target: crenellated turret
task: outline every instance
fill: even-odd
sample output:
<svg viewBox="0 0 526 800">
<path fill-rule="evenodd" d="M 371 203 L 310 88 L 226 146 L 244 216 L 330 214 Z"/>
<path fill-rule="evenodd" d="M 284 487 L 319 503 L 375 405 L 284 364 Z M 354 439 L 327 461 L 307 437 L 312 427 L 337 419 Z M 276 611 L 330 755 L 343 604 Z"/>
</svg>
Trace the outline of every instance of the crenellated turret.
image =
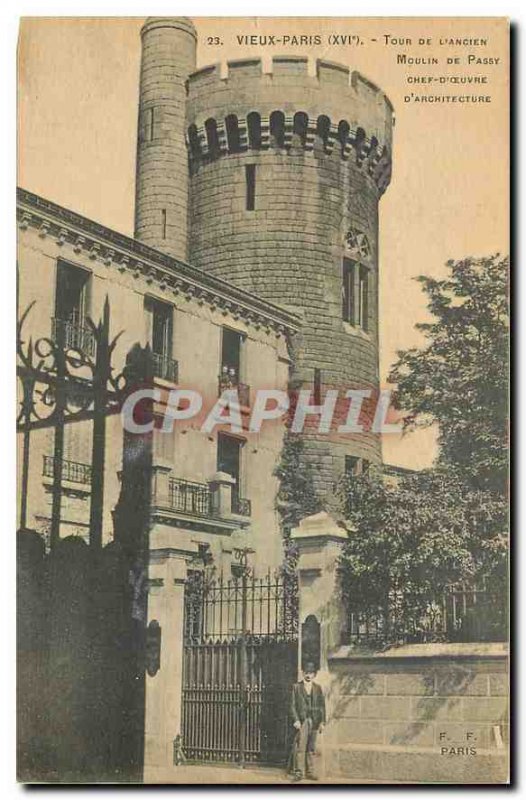
<svg viewBox="0 0 526 800">
<path fill-rule="evenodd" d="M 247 58 L 229 62 L 225 73 L 217 63 L 195 71 L 195 31 L 189 19 L 157 18 L 149 20 L 143 29 L 137 180 L 136 237 L 277 304 L 288 306 L 303 318 L 302 331 L 294 338 L 294 385 L 314 389 L 318 404 L 329 388 L 371 390 L 373 398 L 379 387 L 378 340 L 378 204 L 391 179 L 393 107 L 383 92 L 360 73 L 327 60 L 317 60 L 312 73 L 305 56 L 274 56 L 270 72 L 264 72 L 260 58 Z M 319 435 L 311 429 L 305 433 L 305 456 L 313 465 L 318 490 L 324 495 L 344 468 L 356 463 L 381 461 L 380 439 L 374 432 Z"/>
<path fill-rule="evenodd" d="M 218 64 L 203 68 L 188 77 L 187 138 L 190 168 L 190 260 L 195 265 L 271 301 L 288 306 L 301 314 L 304 323 L 294 342 L 294 383 L 314 391 L 320 403 L 329 389 L 346 390 L 352 388 L 371 390 L 373 397 L 379 387 L 378 342 L 378 201 L 390 182 L 393 109 L 386 95 L 359 73 L 343 65 L 318 59 L 312 75 L 306 57 L 283 56 L 272 59 L 272 71 L 264 74 L 261 60 L 252 58 L 228 62 L 226 77 Z M 318 490 L 324 496 L 343 469 L 381 460 L 379 435 L 372 433 L 318 435 L 311 429 L 304 433 L 304 456 L 311 462 Z"/>
</svg>

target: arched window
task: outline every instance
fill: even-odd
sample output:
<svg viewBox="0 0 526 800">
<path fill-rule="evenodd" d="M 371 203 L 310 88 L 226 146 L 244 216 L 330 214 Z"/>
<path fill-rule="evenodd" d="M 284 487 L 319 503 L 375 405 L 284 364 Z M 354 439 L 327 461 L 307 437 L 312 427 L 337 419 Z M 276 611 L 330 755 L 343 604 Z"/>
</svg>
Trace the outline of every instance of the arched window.
<svg viewBox="0 0 526 800">
<path fill-rule="evenodd" d="M 188 138 L 190 151 L 192 156 L 197 157 L 201 156 L 201 148 L 197 129 L 196 125 L 193 124 L 188 127 Z"/>
<path fill-rule="evenodd" d="M 250 148 L 255 149 L 260 149 L 262 141 L 261 122 L 260 114 L 256 112 L 250 112 L 247 116 L 248 139 Z"/>
<path fill-rule="evenodd" d="M 331 123 L 329 117 L 325 115 L 320 115 L 317 120 L 316 131 L 316 135 L 320 138 L 325 148 L 327 146 Z"/>
<path fill-rule="evenodd" d="M 239 130 L 238 119 L 234 113 L 225 117 L 225 126 L 229 153 L 235 153 L 240 152 L 241 148 L 240 134 Z"/>
<path fill-rule="evenodd" d="M 298 112 L 294 115 L 293 124 L 293 130 L 294 134 L 298 135 L 300 139 L 303 146 L 305 145 L 307 136 L 308 126 L 309 121 L 308 116 L 305 112 Z"/>
<path fill-rule="evenodd" d="M 279 111 L 274 111 L 270 116 L 270 131 L 271 139 L 273 139 L 275 145 L 279 147 L 284 147 L 285 143 L 285 116 L 283 112 Z"/>
<path fill-rule="evenodd" d="M 206 121 L 204 126 L 207 138 L 208 148 L 209 154 L 212 159 L 218 156 L 220 152 L 219 140 L 217 128 L 217 124 L 215 119 L 210 118 Z"/>
<path fill-rule="evenodd" d="M 349 137 L 350 127 L 348 122 L 344 120 L 340 120 L 338 127 L 338 139 L 341 145 L 342 151 L 343 152 L 346 145 Z"/>
</svg>

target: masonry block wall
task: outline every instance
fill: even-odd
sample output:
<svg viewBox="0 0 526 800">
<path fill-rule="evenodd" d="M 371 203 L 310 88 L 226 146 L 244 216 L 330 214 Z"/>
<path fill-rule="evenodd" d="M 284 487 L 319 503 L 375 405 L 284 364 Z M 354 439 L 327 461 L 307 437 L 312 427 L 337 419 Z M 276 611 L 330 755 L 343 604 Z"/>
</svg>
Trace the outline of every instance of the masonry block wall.
<svg viewBox="0 0 526 800">
<path fill-rule="evenodd" d="M 453 645 L 410 645 L 385 654 L 363 656 L 338 653 L 330 659 L 330 721 L 325 742 L 327 769 L 332 774 L 360 778 L 410 781 L 480 783 L 506 781 L 507 772 L 508 716 L 508 683 L 506 646 L 497 644 Z"/>
<path fill-rule="evenodd" d="M 186 96 L 185 83 L 189 73 L 195 69 L 196 47 L 196 31 L 191 21 L 185 18 L 155 18 L 148 21 L 141 30 L 142 46 L 138 126 L 135 226 L 135 237 L 164 252 L 184 260 L 187 256 L 188 174 L 184 126 Z"/>
<path fill-rule="evenodd" d="M 229 62 L 228 78 L 221 80 L 217 66 L 190 75 L 187 114 L 190 136 L 197 136 L 191 154 L 190 199 L 190 258 L 196 265 L 268 299 L 299 310 L 304 318 L 301 333 L 295 340 L 295 373 L 290 377 L 302 387 L 313 388 L 314 370 L 320 369 L 323 397 L 327 389 L 378 388 L 378 202 L 388 180 L 388 153 L 391 143 L 392 111 L 383 94 L 343 66 L 318 61 L 316 76 L 309 76 L 305 57 L 273 58 L 272 74 L 263 74 L 260 60 Z M 380 461 L 380 443 L 376 435 L 318 436 L 311 431 L 305 435 L 305 457 L 311 461 L 317 488 L 322 496 L 343 470 L 345 454 L 376 462 Z M 346 234 L 352 229 L 365 233 L 371 246 L 367 332 L 349 325 L 342 320 L 342 262 L 346 252 Z M 255 169 L 255 210 L 246 210 L 246 167 Z M 211 119 L 218 130 L 218 148 L 211 154 L 209 146 Z M 240 141 L 233 148 L 229 136 L 237 121 Z"/>
<path fill-rule="evenodd" d="M 188 75 L 185 121 L 189 164 L 188 257 L 193 265 L 301 314 L 304 325 L 294 341 L 295 368 L 291 378 L 296 386 L 313 389 L 315 370 L 319 370 L 322 400 L 328 388 L 378 390 L 378 203 L 390 180 L 393 109 L 387 97 L 364 77 L 345 66 L 318 60 L 315 75 L 310 75 L 306 57 L 274 57 L 271 74 L 263 74 L 261 60 L 251 59 L 229 62 L 227 76 L 222 78 L 219 64 L 206 67 Z M 382 460 L 378 435 L 317 435 L 312 429 L 305 434 L 305 457 L 313 464 L 317 490 L 323 496 L 343 470 L 346 454 L 375 462 Z M 367 238 L 368 305 L 366 322 L 360 327 L 347 324 L 342 317 L 342 263 L 349 254 L 348 236 L 351 231 Z M 155 218 L 145 219 L 139 236 L 155 236 Z M 143 205 L 141 177 L 137 192 L 138 209 Z M 155 194 L 153 171 L 146 191 Z M 248 181 L 252 182 L 253 202 L 248 201 Z M 165 177 L 158 171 L 159 187 L 165 186 Z M 179 54 L 174 48 L 169 55 L 176 61 Z M 189 62 L 182 51 L 185 70 Z M 181 190 L 174 186 L 174 199 Z M 145 30 L 156 23 L 148 21 Z"/>
</svg>

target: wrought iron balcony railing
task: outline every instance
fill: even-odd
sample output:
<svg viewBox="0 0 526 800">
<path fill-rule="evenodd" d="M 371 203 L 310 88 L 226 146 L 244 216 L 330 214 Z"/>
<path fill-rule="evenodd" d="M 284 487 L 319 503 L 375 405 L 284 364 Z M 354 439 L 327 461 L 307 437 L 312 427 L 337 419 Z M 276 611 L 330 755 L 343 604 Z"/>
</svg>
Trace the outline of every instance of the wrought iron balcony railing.
<svg viewBox="0 0 526 800">
<path fill-rule="evenodd" d="M 219 388 L 218 392 L 220 396 L 223 391 L 230 389 L 236 389 L 238 394 L 240 406 L 249 407 L 250 401 L 250 387 L 246 384 L 240 382 L 234 374 L 222 373 L 218 377 Z"/>
<path fill-rule="evenodd" d="M 62 479 L 70 482 L 89 485 L 92 480 L 92 469 L 91 465 L 62 459 Z M 53 456 L 44 455 L 43 460 L 43 476 L 52 478 L 54 475 L 54 462 L 55 460 Z"/>
<path fill-rule="evenodd" d="M 152 355 L 153 367 L 154 376 L 172 383 L 178 383 L 178 361 L 164 354 L 154 352 Z"/>
<path fill-rule="evenodd" d="M 52 335 L 55 340 L 62 338 L 65 347 L 69 348 L 82 352 L 91 357 L 95 356 L 96 342 L 92 330 L 80 324 L 75 321 L 52 318 Z"/>
<path fill-rule="evenodd" d="M 170 478 L 169 483 L 169 489 L 170 507 L 175 510 L 184 512 L 189 514 L 207 517 L 211 515 L 212 507 L 212 495 L 208 485 L 175 478 Z"/>
<path fill-rule="evenodd" d="M 233 491 L 232 494 L 232 508 L 231 506 L 232 513 L 247 517 L 251 517 L 251 501 L 248 499 L 240 497 L 236 491 Z"/>
</svg>

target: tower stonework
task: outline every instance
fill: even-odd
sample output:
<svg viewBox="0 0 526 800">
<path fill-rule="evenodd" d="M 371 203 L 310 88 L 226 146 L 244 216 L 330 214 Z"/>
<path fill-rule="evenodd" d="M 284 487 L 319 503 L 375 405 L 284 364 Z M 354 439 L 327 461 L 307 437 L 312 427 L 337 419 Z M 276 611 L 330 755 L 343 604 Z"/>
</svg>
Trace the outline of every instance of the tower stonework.
<svg viewBox="0 0 526 800">
<path fill-rule="evenodd" d="M 228 62 L 226 77 L 217 63 L 189 74 L 186 87 L 185 156 L 188 182 L 188 244 L 186 255 L 192 265 L 299 314 L 303 321 L 301 332 L 294 337 L 291 380 L 294 387 L 316 390 L 312 402 L 323 402 L 328 389 L 337 389 L 341 396 L 349 389 L 371 390 L 373 399 L 379 388 L 378 327 L 378 205 L 391 177 L 393 107 L 383 92 L 364 77 L 343 65 L 318 59 L 314 76 L 309 74 L 307 58 L 296 56 L 273 57 L 271 73 L 263 73 L 261 60 L 252 58 Z M 331 489 L 349 462 L 381 462 L 380 436 L 372 432 L 319 434 L 311 427 L 304 432 L 304 457 L 312 464 L 317 493 L 321 496 Z M 155 215 L 160 209 L 148 210 L 156 181 L 172 192 L 175 206 L 184 199 L 183 180 L 175 187 L 168 175 L 172 158 L 181 164 L 174 136 L 163 171 L 163 147 L 157 149 L 153 170 L 143 168 L 145 185 L 144 198 L 138 183 L 139 233 L 151 236 L 150 242 L 163 250 L 162 242 L 155 238 Z M 345 297 L 345 270 L 352 271 L 352 298 Z M 343 312 L 345 302 L 354 308 L 350 315 Z M 178 131 L 182 116 L 173 125 Z M 177 32 L 172 46 L 179 46 Z"/>
<path fill-rule="evenodd" d="M 183 260 L 187 259 L 188 165 L 185 137 L 186 81 L 189 74 L 195 70 L 196 58 L 196 30 L 188 18 L 148 18 L 141 32 L 142 46 L 139 103 L 136 180 L 135 237 L 156 249 Z"/>
<path fill-rule="evenodd" d="M 269 300 L 292 308 L 303 316 L 304 325 L 294 344 L 294 383 L 312 390 L 317 374 L 323 398 L 328 388 L 378 390 L 378 201 L 390 181 L 393 110 L 386 96 L 362 76 L 337 63 L 317 61 L 316 76 L 309 76 L 307 58 L 287 56 L 273 59 L 271 74 L 263 74 L 259 59 L 229 62 L 227 79 L 221 79 L 218 66 L 207 67 L 190 76 L 187 112 L 190 156 L 190 260 L 195 265 Z M 372 434 L 319 435 L 305 434 L 304 453 L 312 464 L 317 487 L 323 494 L 344 470 L 345 455 L 378 463 L 381 457 L 379 436 Z M 361 328 L 347 323 L 342 317 L 342 269 L 346 257 L 367 269 L 368 287 L 367 319 Z M 254 210 L 247 210 L 247 168 L 254 172 Z"/>
</svg>

